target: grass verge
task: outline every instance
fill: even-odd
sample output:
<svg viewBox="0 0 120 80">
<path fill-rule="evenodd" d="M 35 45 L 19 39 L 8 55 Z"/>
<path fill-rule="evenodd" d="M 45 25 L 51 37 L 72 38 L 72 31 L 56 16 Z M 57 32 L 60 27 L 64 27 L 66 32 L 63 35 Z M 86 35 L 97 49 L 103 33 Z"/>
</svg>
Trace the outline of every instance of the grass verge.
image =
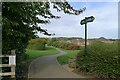
<svg viewBox="0 0 120 80">
<path fill-rule="evenodd" d="M 67 54 L 57 57 L 58 62 L 61 64 L 67 64 L 69 59 L 69 57 L 73 57 L 76 56 L 79 51 L 80 50 L 65 50 L 63 51 L 67 52 Z"/>
<path fill-rule="evenodd" d="M 46 47 L 46 50 L 35 50 L 27 49 L 28 59 L 28 60 L 32 60 L 42 56 L 48 55 L 57 54 L 58 52 L 55 48 L 51 47 Z"/>
</svg>

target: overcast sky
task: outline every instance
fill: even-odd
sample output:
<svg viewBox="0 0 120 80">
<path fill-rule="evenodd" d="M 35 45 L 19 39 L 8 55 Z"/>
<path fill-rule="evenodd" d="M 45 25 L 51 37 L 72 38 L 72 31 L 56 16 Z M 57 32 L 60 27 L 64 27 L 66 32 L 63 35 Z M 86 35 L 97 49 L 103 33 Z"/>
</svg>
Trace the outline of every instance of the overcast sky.
<svg viewBox="0 0 120 80">
<path fill-rule="evenodd" d="M 47 29 L 49 33 L 55 33 L 55 36 L 51 36 L 54 37 L 80 37 L 84 38 L 84 25 L 80 25 L 80 21 L 86 17 L 93 16 L 95 17 L 95 20 L 93 22 L 89 23 L 88 24 L 88 38 L 97 38 L 101 37 L 110 38 L 118 38 L 118 3 L 116 2 L 69 2 L 75 9 L 79 9 L 85 7 L 86 7 L 86 11 L 78 16 L 65 14 L 61 12 L 56 12 L 56 10 L 52 10 L 52 13 L 58 15 L 62 17 L 59 19 L 55 19 L 51 20 L 51 23 L 46 25 L 41 25 L 41 24 L 39 25 L 43 27 L 41 28 Z M 37 34 L 41 37 L 48 37 L 40 33 Z"/>
</svg>

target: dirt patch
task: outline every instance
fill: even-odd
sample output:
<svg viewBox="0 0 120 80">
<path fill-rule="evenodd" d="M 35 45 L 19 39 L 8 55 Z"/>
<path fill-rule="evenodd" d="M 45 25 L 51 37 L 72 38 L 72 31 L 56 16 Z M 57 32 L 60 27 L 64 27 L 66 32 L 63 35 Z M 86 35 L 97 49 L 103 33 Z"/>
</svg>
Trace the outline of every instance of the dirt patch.
<svg viewBox="0 0 120 80">
<path fill-rule="evenodd" d="M 94 73 L 86 73 L 80 70 L 76 69 L 74 69 L 73 72 L 79 75 L 86 76 L 88 78 L 97 78 L 96 74 Z"/>
<path fill-rule="evenodd" d="M 85 73 L 80 70 L 74 68 L 70 68 L 68 64 L 65 64 L 61 66 L 68 71 L 76 73 L 77 75 L 84 76 L 87 78 L 97 78 L 96 74 L 94 73 Z"/>
<path fill-rule="evenodd" d="M 68 64 L 66 64 L 62 65 L 63 68 L 71 72 L 73 72 L 74 69 L 69 67 Z"/>
</svg>

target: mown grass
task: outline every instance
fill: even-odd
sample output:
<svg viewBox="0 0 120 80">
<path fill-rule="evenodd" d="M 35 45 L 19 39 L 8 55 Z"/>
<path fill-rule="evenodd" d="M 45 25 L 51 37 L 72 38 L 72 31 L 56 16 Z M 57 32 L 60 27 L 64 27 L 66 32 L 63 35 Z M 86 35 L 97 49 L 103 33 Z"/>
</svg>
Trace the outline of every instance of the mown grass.
<svg viewBox="0 0 120 80">
<path fill-rule="evenodd" d="M 68 53 L 64 55 L 58 57 L 57 59 L 60 64 L 67 64 L 70 57 L 72 57 L 76 56 L 79 51 L 80 50 L 63 50 Z"/>
<path fill-rule="evenodd" d="M 31 60 L 32 60 L 42 56 L 49 55 L 57 54 L 58 52 L 55 48 L 51 47 L 46 47 L 46 50 L 35 50 L 27 49 L 27 52 L 28 58 L 26 59 Z"/>
</svg>

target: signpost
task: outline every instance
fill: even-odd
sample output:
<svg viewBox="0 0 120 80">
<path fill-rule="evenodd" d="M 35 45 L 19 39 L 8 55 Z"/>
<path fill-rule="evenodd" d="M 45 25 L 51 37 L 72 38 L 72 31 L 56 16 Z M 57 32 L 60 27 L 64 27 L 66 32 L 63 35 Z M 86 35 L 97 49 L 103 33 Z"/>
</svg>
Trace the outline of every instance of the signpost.
<svg viewBox="0 0 120 80">
<path fill-rule="evenodd" d="M 83 25 L 85 24 L 85 53 L 87 53 L 87 23 L 89 22 L 93 22 L 95 18 L 92 16 L 88 17 L 85 17 L 85 19 L 81 20 L 80 24 Z"/>
</svg>

